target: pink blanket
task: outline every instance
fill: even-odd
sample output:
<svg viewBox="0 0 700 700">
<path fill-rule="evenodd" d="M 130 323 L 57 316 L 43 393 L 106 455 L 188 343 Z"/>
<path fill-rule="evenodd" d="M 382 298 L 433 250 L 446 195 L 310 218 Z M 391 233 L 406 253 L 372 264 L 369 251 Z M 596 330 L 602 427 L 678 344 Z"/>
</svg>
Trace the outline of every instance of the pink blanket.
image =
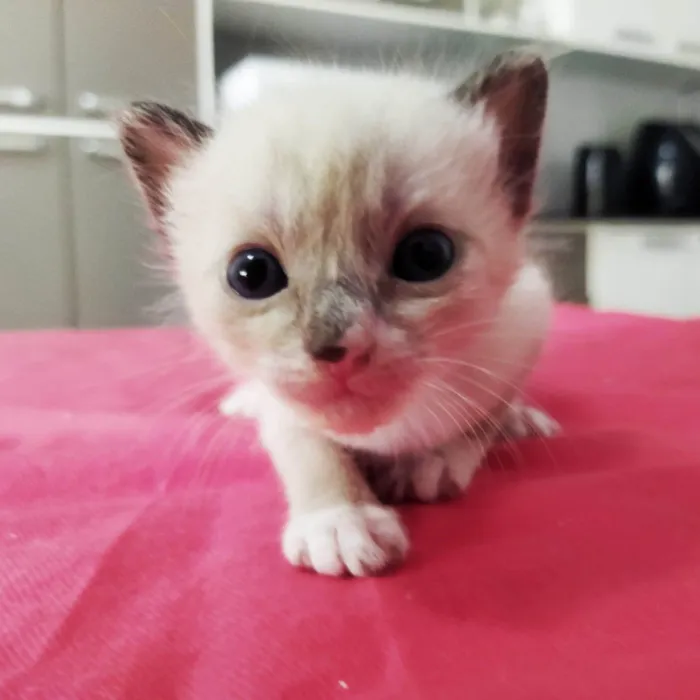
<svg viewBox="0 0 700 700">
<path fill-rule="evenodd" d="M 565 434 L 549 442 L 533 441 L 496 450 L 464 500 L 447 505 L 404 509 L 415 548 L 406 566 L 391 577 L 375 580 L 328 580 L 290 569 L 282 559 L 277 545 L 285 510 L 277 483 L 250 427 L 217 417 L 214 403 L 225 387 L 221 373 L 185 332 L 176 330 L 12 335 L 0 339 L 0 699 L 5 700 L 326 700 L 332 698 L 474 700 L 699 700 L 700 684 L 700 325 L 596 315 L 562 308 L 549 347 L 529 390 L 533 398 L 562 422 Z"/>
</svg>

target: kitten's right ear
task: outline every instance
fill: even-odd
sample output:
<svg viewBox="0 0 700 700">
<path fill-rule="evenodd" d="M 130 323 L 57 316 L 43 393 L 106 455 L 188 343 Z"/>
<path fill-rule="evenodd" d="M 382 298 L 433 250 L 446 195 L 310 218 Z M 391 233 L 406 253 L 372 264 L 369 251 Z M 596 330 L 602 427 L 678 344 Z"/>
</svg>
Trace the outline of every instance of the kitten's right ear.
<svg viewBox="0 0 700 700">
<path fill-rule="evenodd" d="M 148 207 L 152 227 L 162 234 L 166 212 L 168 180 L 173 168 L 178 165 L 212 136 L 213 132 L 209 127 L 179 111 L 154 102 L 135 102 L 119 117 L 119 137 L 132 174 Z"/>
</svg>

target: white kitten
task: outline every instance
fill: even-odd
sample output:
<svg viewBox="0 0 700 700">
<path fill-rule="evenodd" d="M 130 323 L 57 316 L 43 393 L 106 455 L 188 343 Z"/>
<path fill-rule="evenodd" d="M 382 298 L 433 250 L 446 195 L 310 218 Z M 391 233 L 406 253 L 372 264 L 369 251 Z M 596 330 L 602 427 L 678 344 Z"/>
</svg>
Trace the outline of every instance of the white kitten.
<svg viewBox="0 0 700 700">
<path fill-rule="evenodd" d="M 432 501 L 464 491 L 499 430 L 550 432 L 555 424 L 519 402 L 518 388 L 536 360 L 547 329 L 550 310 L 549 285 L 525 257 L 524 231 L 530 212 L 548 84 L 546 68 L 538 57 L 507 55 L 451 92 L 433 83 L 407 77 L 343 73 L 331 87 L 295 86 L 229 116 L 217 134 L 171 108 L 140 102 L 122 117 L 121 139 L 156 226 L 169 243 L 176 276 L 197 329 L 246 385 L 222 406 L 228 412 L 246 412 L 257 417 L 262 440 L 284 484 L 291 516 L 283 538 L 283 551 L 291 563 L 331 575 L 380 573 L 403 558 L 409 545 L 398 515 L 383 503 L 412 499 Z"/>
</svg>

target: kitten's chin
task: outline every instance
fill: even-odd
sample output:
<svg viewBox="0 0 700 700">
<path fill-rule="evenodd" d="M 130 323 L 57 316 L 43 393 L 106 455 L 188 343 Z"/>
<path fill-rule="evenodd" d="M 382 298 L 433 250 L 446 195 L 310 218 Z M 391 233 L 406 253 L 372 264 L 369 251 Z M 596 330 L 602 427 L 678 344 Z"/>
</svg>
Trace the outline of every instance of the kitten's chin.
<svg viewBox="0 0 700 700">
<path fill-rule="evenodd" d="M 283 387 L 281 392 L 291 404 L 300 409 L 318 428 L 339 435 L 361 435 L 370 433 L 390 421 L 400 410 L 409 387 L 406 381 L 385 381 L 367 378 L 367 381 L 345 384 L 327 381 Z"/>
</svg>

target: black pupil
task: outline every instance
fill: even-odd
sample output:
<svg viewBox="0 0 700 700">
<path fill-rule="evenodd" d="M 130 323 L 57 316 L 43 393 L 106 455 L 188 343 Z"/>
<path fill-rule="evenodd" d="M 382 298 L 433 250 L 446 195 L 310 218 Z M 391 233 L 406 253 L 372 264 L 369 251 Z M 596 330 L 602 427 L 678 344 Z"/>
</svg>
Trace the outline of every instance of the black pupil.
<svg viewBox="0 0 700 700">
<path fill-rule="evenodd" d="M 270 273 L 268 260 L 262 256 L 256 256 L 250 253 L 245 256 L 245 263 L 239 268 L 238 273 L 242 281 L 249 290 L 254 291 L 258 290 L 264 286 Z"/>
<path fill-rule="evenodd" d="M 240 296 L 247 299 L 263 299 L 273 296 L 287 286 L 287 276 L 278 260 L 269 251 L 262 249 L 251 249 L 242 252 L 231 260 L 227 270 L 227 281 L 230 287 Z"/>
<path fill-rule="evenodd" d="M 450 238 L 439 229 L 423 228 L 410 232 L 398 245 L 394 255 L 392 271 L 395 277 L 411 282 L 426 282 L 440 278 L 449 270 L 453 263 L 455 255 L 454 246 Z"/>
<path fill-rule="evenodd" d="M 414 262 L 427 271 L 436 271 L 441 270 L 445 260 L 445 250 L 440 241 L 432 237 L 424 237 L 411 242 L 410 247 L 410 255 Z"/>
</svg>

